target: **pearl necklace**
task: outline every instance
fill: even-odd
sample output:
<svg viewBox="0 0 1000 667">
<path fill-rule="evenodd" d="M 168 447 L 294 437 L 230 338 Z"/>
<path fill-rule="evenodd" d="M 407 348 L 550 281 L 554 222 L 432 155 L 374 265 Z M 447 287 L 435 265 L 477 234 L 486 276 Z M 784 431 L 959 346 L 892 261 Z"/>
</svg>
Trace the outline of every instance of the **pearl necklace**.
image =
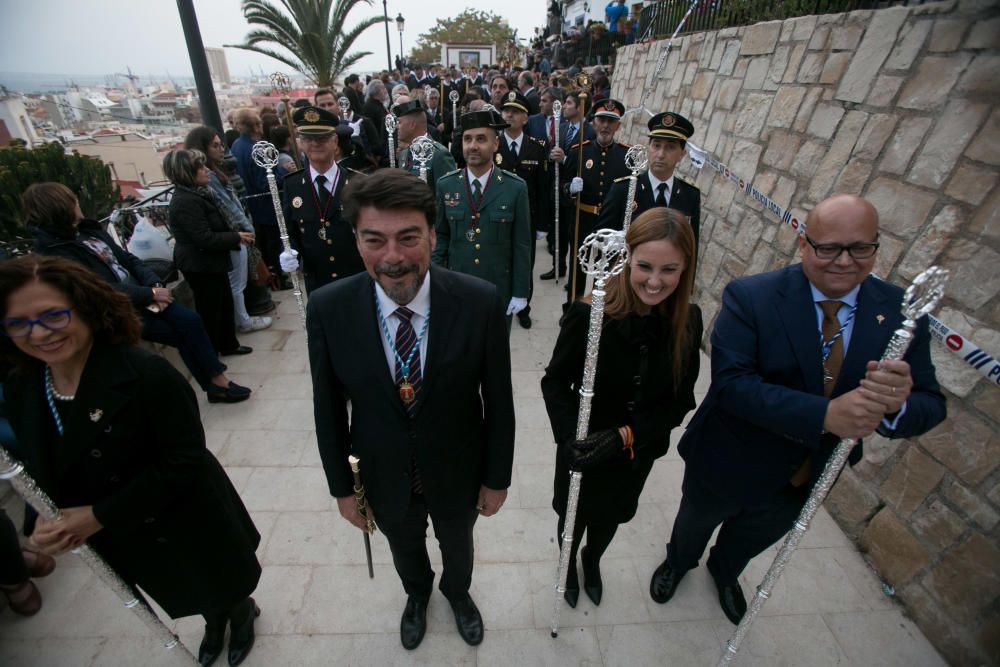
<svg viewBox="0 0 1000 667">
<path fill-rule="evenodd" d="M 67 402 L 75 400 L 75 395 L 65 395 L 58 392 L 54 385 L 50 367 L 46 366 L 45 371 L 45 376 L 46 388 L 56 400 Z"/>
</svg>

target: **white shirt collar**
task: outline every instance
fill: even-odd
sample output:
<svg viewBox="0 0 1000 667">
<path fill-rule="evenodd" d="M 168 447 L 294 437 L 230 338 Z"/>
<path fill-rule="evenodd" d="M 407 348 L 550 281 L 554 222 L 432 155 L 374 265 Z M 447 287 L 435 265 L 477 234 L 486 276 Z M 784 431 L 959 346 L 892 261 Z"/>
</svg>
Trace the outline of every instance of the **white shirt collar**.
<svg viewBox="0 0 1000 667">
<path fill-rule="evenodd" d="M 478 180 L 484 193 L 492 173 L 493 167 L 491 164 L 491 167 L 488 171 L 478 178 L 474 176 L 470 169 L 466 166 L 467 178 L 471 188 L 473 181 Z"/>
<path fill-rule="evenodd" d="M 523 139 L 524 135 L 523 131 L 518 137 L 512 137 L 505 129 L 504 136 L 506 141 L 509 149 L 512 142 L 517 141 L 519 148 L 524 144 Z"/>
<path fill-rule="evenodd" d="M 666 183 L 665 196 L 669 202 L 670 197 L 672 190 L 674 179 L 673 175 L 664 181 L 662 181 L 653 175 L 652 171 L 647 171 L 648 178 L 652 187 L 654 199 L 658 194 L 658 186 L 662 183 Z"/>
<path fill-rule="evenodd" d="M 426 317 L 430 309 L 430 273 L 428 269 L 428 273 L 425 276 L 422 284 L 417 293 L 410 303 L 404 305 L 411 310 L 418 316 Z M 392 300 L 379 284 L 375 281 L 376 296 L 383 316 L 387 319 L 402 305 Z"/>
<path fill-rule="evenodd" d="M 328 191 L 331 191 L 338 172 L 338 167 L 335 161 L 334 164 L 327 171 L 322 173 L 327 179 L 325 185 Z M 310 174 L 311 180 L 313 183 L 320 174 L 314 167 L 314 166 L 310 164 Z"/>
<path fill-rule="evenodd" d="M 852 308 L 857 304 L 858 295 L 860 288 L 860 283 L 848 293 L 834 300 L 841 301 L 845 305 Z M 815 286 L 810 282 L 809 284 L 814 302 L 818 303 L 822 301 L 833 300 L 824 294 Z"/>
</svg>

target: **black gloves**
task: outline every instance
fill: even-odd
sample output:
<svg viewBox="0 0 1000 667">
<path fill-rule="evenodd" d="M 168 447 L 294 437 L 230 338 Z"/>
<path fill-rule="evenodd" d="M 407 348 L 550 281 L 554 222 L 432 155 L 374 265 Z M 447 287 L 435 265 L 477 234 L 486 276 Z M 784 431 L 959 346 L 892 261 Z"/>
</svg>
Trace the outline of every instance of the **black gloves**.
<svg viewBox="0 0 1000 667">
<path fill-rule="evenodd" d="M 593 433 L 582 440 L 567 443 L 566 450 L 570 458 L 570 467 L 575 470 L 583 471 L 593 467 L 604 461 L 608 460 L 623 449 L 624 443 L 618 429 L 614 428 Z"/>
</svg>

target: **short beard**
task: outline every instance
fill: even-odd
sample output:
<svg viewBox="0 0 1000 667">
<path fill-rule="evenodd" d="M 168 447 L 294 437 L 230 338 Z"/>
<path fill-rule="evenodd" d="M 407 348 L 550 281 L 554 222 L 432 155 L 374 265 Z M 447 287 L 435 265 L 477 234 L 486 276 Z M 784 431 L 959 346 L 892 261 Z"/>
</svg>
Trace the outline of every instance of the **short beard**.
<svg viewBox="0 0 1000 667">
<path fill-rule="evenodd" d="M 400 305 L 405 305 L 411 302 L 415 297 L 423 283 L 426 273 L 419 275 L 419 266 L 415 264 L 401 264 L 397 265 L 383 264 L 377 264 L 375 268 L 376 279 L 387 295 L 396 303 Z M 379 278 L 384 274 L 394 277 L 398 277 L 407 273 L 413 274 L 414 279 L 408 283 L 404 283 L 385 285 Z"/>
</svg>

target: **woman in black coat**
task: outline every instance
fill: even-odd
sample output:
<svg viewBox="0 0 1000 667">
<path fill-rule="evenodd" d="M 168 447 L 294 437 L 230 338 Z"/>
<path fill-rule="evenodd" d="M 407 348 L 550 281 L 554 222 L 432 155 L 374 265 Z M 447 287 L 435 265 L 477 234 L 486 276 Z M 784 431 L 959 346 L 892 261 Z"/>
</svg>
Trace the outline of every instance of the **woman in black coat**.
<svg viewBox="0 0 1000 667">
<path fill-rule="evenodd" d="M 703 332 L 700 310 L 690 300 L 695 268 L 695 246 L 692 228 L 683 214 L 668 208 L 653 208 L 639 216 L 628 229 L 629 262 L 622 274 L 609 279 L 587 439 L 577 442 L 575 438 L 591 306 L 587 300 L 574 302 L 567 312 L 541 386 L 557 449 L 553 507 L 559 515 L 558 534 L 563 532 L 571 468 L 583 471 L 565 599 L 574 608 L 580 595 L 575 554 L 585 531 L 588 543 L 581 552 L 585 591 L 595 605 L 600 603 L 603 591 L 599 562 L 619 526 L 634 517 L 642 489 L 656 459 L 668 452 L 670 432 L 695 405 L 693 389 L 699 372 L 699 343 Z"/>
<path fill-rule="evenodd" d="M 192 288 L 196 309 L 202 318 L 211 341 L 219 355 L 246 354 L 253 352 L 251 348 L 240 345 L 236 337 L 233 299 L 228 276 L 232 268 L 230 252 L 238 250 L 241 244 L 253 244 L 253 233 L 235 230 L 227 221 L 209 186 L 210 178 L 205 155 L 199 151 L 178 149 L 166 154 L 163 163 L 164 174 L 176 187 L 169 206 L 169 223 L 175 238 L 174 262 Z"/>
<path fill-rule="evenodd" d="M 0 353 L 18 366 L 5 385 L 11 421 L 27 471 L 62 510 L 62 520 L 35 522 L 31 540 L 43 552 L 56 556 L 87 541 L 129 584 L 141 586 L 172 618 L 202 613 L 208 622 L 199 658 L 207 665 L 221 652 L 227 622 L 232 625 L 229 664 L 239 664 L 249 651 L 254 641 L 253 620 L 260 613 L 251 597 L 262 571 L 254 553 L 261 537 L 225 472 L 207 449 L 195 394 L 181 375 L 164 359 L 134 346 L 141 326 L 127 298 L 76 262 L 33 255 L 0 263 L 0 302 L 3 313 Z"/>
<path fill-rule="evenodd" d="M 252 390 L 231 382 L 225 374 L 226 366 L 220 361 L 199 315 L 181 304 L 174 302 L 171 290 L 161 283 L 161 279 L 138 258 L 117 244 L 98 221 L 84 219 L 76 195 L 65 185 L 53 181 L 30 185 L 21 197 L 26 223 L 35 238 L 35 252 L 42 255 L 63 257 L 79 263 L 128 296 L 143 323 L 142 339 L 175 347 L 200 387 L 206 391 L 209 402 L 239 402 L 248 399 Z"/>
</svg>

